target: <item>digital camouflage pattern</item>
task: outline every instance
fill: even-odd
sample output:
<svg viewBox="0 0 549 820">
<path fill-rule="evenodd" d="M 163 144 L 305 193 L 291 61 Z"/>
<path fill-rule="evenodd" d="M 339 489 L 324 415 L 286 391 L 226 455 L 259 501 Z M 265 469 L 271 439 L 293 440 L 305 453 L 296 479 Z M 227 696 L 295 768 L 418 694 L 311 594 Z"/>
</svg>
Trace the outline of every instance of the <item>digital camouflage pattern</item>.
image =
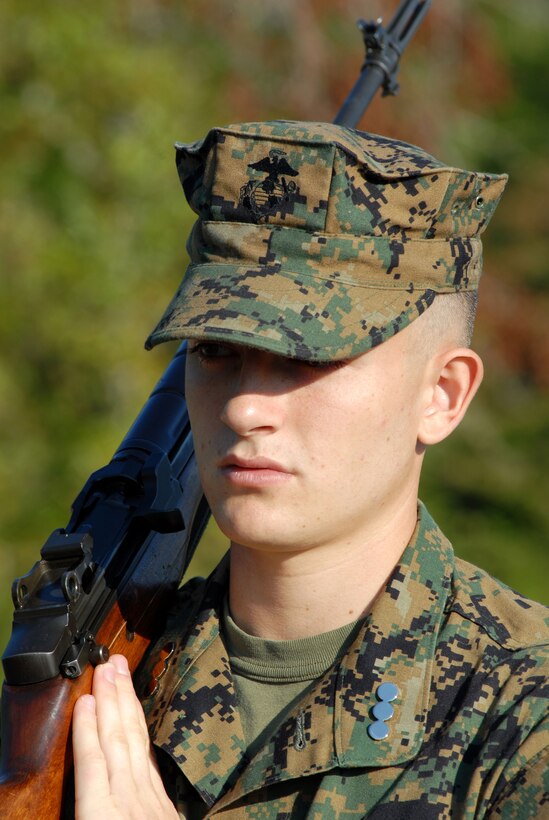
<svg viewBox="0 0 549 820">
<path fill-rule="evenodd" d="M 442 163 L 419 148 L 403 142 L 326 123 L 274 121 L 214 128 L 201 142 L 177 146 L 177 166 L 186 197 L 198 217 L 188 241 L 190 266 L 166 313 L 145 344 L 148 348 L 171 339 L 218 339 L 257 347 L 282 355 L 308 360 L 343 359 L 358 355 L 389 338 L 427 309 L 437 294 L 476 289 L 481 271 L 481 234 L 495 210 L 507 177 L 459 170 Z"/>
<path fill-rule="evenodd" d="M 150 654 L 141 678 L 157 689 L 144 702 L 152 739 L 161 751 L 165 781 L 182 815 L 190 820 L 201 817 L 337 820 L 366 817 L 387 820 L 440 820 L 448 818 L 543 818 L 549 816 L 548 722 L 547 718 L 549 622 L 545 608 L 520 596 L 472 565 L 454 557 L 453 549 L 421 505 L 418 524 L 411 542 L 342 661 L 315 682 L 302 699 L 282 720 L 269 742 L 248 759 L 226 648 L 218 627 L 228 580 L 226 559 L 206 583 L 199 578 L 184 587 L 166 632 Z M 370 727 L 384 723 L 389 733 L 385 740 L 372 740 Z M 389 703 L 394 715 L 385 709 L 391 693 L 378 687 L 394 683 L 399 694 Z"/>
</svg>

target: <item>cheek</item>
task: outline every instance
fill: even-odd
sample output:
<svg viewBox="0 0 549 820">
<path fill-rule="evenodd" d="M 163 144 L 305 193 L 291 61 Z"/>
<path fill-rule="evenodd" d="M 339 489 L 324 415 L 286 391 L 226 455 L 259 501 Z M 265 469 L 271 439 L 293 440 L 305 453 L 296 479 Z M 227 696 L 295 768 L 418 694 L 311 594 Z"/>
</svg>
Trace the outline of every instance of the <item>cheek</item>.
<svg viewBox="0 0 549 820">
<path fill-rule="evenodd" d="M 372 455 L 372 439 L 379 439 L 379 426 L 383 421 L 375 417 L 370 400 L 363 396 L 351 398 L 343 394 L 335 397 L 331 395 L 317 395 L 311 402 L 301 406 L 298 441 L 301 441 L 308 461 L 317 472 L 317 479 L 333 491 L 344 485 L 348 486 L 357 468 L 366 464 Z"/>
<path fill-rule="evenodd" d="M 415 452 L 417 437 L 417 428 L 414 409 L 405 391 L 379 390 L 344 397 L 336 402 L 318 402 L 314 425 L 307 433 L 314 436 L 318 444 L 314 451 L 319 466 L 330 463 L 332 471 L 345 485 L 357 479 L 357 470 L 362 480 L 369 475 L 374 477 L 394 471 L 396 465 L 405 465 Z"/>
<path fill-rule="evenodd" d="M 203 390 L 198 380 L 187 376 L 185 390 L 186 399 L 193 436 L 195 450 L 201 472 L 206 465 L 205 458 L 213 446 L 214 434 L 214 420 L 219 417 L 219 412 L 216 407 L 215 397 L 212 390 Z"/>
</svg>

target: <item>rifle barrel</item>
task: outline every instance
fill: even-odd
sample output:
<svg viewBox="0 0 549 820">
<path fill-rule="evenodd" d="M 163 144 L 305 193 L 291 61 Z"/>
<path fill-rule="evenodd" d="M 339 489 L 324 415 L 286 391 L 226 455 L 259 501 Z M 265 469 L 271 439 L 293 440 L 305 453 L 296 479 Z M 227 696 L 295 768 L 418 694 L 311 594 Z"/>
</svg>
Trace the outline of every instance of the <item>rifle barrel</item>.
<svg viewBox="0 0 549 820">
<path fill-rule="evenodd" d="M 386 28 L 382 24 L 382 19 L 368 23 L 361 20 L 358 24 L 362 31 L 366 50 L 365 60 L 358 78 L 335 118 L 333 123 L 352 128 L 356 127 L 380 87 L 384 95 L 397 93 L 399 88 L 396 78 L 402 53 L 416 31 L 430 7 L 432 0 L 403 0 Z"/>
</svg>

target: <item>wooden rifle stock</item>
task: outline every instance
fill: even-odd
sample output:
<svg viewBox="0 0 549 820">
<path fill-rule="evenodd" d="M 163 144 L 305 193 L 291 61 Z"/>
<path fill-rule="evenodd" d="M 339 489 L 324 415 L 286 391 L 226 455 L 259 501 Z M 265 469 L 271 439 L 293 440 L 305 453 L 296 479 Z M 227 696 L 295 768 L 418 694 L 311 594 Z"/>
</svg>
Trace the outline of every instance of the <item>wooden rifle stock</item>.
<svg viewBox="0 0 549 820">
<path fill-rule="evenodd" d="M 79 696 L 90 692 L 93 666 L 106 660 L 109 653 L 125 654 L 133 674 L 151 641 L 160 633 L 165 613 L 192 556 L 210 514 L 198 478 L 183 391 L 185 345 L 181 346 L 109 465 L 93 474 L 76 500 L 67 529 L 54 532 L 41 551 L 42 558 L 27 575 L 14 581 L 13 594 L 15 609 L 12 636 L 3 657 L 6 680 L 2 694 L 2 735 L 0 785 L 0 816 L 20 820 L 30 817 L 43 820 L 75 816 L 71 790 L 72 754 L 69 738 L 73 707 Z M 401 55 L 431 4 L 431 0 L 403 0 L 386 29 L 379 20 L 371 23 L 360 21 L 367 57 L 357 81 L 334 122 L 354 128 L 378 89 L 393 94 L 399 89 L 395 79 Z"/>
<path fill-rule="evenodd" d="M 62 805 L 63 795 L 67 795 L 70 802 L 73 791 L 67 782 L 72 773 L 72 752 L 69 740 L 73 707 L 78 696 L 91 692 L 92 666 L 88 667 L 76 681 L 58 675 L 52 679 L 28 685 L 11 685 L 4 683 L 2 694 L 2 723 L 4 727 L 2 742 L 2 775 L 0 781 L 0 803 L 4 817 L 16 820 L 32 817 L 45 820 L 73 815 L 73 805 Z M 133 673 L 149 643 L 149 639 L 137 630 L 133 641 L 127 639 L 125 620 L 119 608 L 114 606 L 98 636 L 111 650 L 125 655 Z"/>
<path fill-rule="evenodd" d="M 73 816 L 72 795 L 72 752 L 69 740 L 73 708 L 78 697 L 91 691 L 92 668 L 89 664 L 82 675 L 73 681 L 60 675 L 52 679 L 28 685 L 3 685 L 2 698 L 2 774 L 0 781 L 0 805 L 3 817 L 15 820 L 25 820 L 30 817 L 42 820 Z M 125 610 L 124 591 L 121 596 L 121 604 L 114 604 L 97 636 L 111 652 L 125 654 L 132 674 L 137 667 L 152 639 L 150 617 L 156 620 L 168 603 L 163 596 L 168 590 L 147 588 L 138 592 L 144 618 L 128 626 Z M 148 558 L 140 569 L 146 575 L 148 568 L 152 569 Z M 129 593 L 133 605 L 136 593 L 133 587 Z M 63 805 L 63 795 L 68 795 L 69 805 Z M 173 546 L 180 551 L 180 544 Z"/>
</svg>

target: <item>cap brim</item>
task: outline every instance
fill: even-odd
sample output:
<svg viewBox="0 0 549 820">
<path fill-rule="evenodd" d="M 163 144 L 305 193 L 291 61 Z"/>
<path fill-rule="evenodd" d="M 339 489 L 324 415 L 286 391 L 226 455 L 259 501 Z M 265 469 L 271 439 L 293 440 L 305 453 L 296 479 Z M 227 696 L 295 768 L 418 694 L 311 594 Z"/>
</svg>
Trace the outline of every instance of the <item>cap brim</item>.
<svg viewBox="0 0 549 820">
<path fill-rule="evenodd" d="M 392 284 L 382 287 L 308 276 L 281 270 L 277 266 L 253 268 L 231 264 L 200 264 L 189 267 L 184 279 L 161 320 L 146 342 L 147 350 L 165 341 L 188 339 L 219 340 L 253 347 L 289 357 L 312 361 L 325 361 L 352 358 L 387 340 L 424 312 L 433 303 L 436 293 L 434 289 Z"/>
</svg>

